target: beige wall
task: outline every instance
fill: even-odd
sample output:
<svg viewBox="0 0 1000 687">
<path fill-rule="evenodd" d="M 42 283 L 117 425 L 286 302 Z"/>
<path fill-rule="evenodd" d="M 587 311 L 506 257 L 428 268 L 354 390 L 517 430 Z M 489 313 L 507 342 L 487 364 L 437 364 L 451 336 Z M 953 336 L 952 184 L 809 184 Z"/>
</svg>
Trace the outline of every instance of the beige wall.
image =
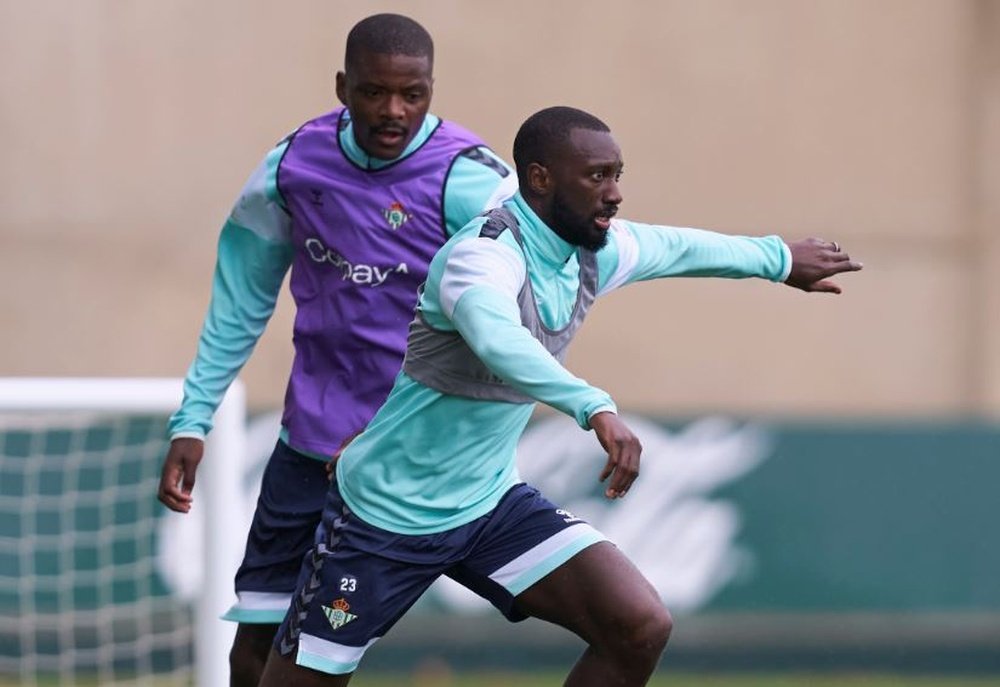
<svg viewBox="0 0 1000 687">
<path fill-rule="evenodd" d="M 437 45 L 435 112 L 474 128 L 506 157 L 518 124 L 531 112 L 550 104 L 571 104 L 593 111 L 610 124 L 626 156 L 623 215 L 638 220 L 707 227 L 733 233 L 778 233 L 791 238 L 817 234 L 836 239 L 867 265 L 863 273 L 845 277 L 841 297 L 810 296 L 761 282 L 679 281 L 641 285 L 615 294 L 597 308 L 569 358 L 572 369 L 611 390 L 624 407 L 675 414 L 720 410 L 744 413 L 852 416 L 1000 415 L 1000 223 L 1000 9 L 994 0 L 629 0 L 345 2 L 329 0 L 131 0 L 0 0 L 0 131 L 3 155 L 0 174 L 0 375 L 179 375 L 193 353 L 207 297 L 218 229 L 245 178 L 271 144 L 302 121 L 333 105 L 332 76 L 341 63 L 344 36 L 355 20 L 378 10 L 406 11 L 430 28 Z M 291 303 L 285 298 L 245 375 L 255 407 L 278 406 L 290 360 Z"/>
</svg>

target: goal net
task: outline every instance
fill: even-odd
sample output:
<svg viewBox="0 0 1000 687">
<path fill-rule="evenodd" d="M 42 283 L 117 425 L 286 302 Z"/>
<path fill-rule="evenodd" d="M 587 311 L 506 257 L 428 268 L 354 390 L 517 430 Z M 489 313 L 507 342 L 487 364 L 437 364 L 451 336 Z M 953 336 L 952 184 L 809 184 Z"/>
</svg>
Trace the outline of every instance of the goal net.
<svg viewBox="0 0 1000 687">
<path fill-rule="evenodd" d="M 166 448 L 166 419 L 181 401 L 182 381 L 171 379 L 0 379 L 0 685 L 196 685 L 200 687 L 228 684 L 227 660 L 234 627 L 218 619 L 232 601 L 232 576 L 239 561 L 243 532 L 229 532 L 226 513 L 244 445 L 245 417 L 243 388 L 235 383 L 220 408 L 197 477 L 195 506 L 189 516 L 199 509 L 201 553 L 198 569 L 206 571 L 193 598 L 178 595 L 163 574 L 162 524 L 168 513 L 155 498 Z"/>
</svg>

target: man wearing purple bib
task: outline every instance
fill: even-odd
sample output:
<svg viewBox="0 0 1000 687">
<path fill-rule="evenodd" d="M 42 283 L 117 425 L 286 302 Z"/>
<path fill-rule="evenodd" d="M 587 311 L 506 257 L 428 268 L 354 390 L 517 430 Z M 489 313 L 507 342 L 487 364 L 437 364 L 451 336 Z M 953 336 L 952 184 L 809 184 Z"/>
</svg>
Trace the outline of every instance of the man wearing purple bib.
<svg viewBox="0 0 1000 687">
<path fill-rule="evenodd" d="M 171 446 L 163 467 L 158 498 L 178 513 L 190 510 L 195 476 L 213 414 L 228 387 L 251 354 L 272 313 L 285 274 L 291 266 L 290 289 L 297 307 L 293 333 L 295 356 L 285 398 L 281 435 L 266 468 L 243 562 L 236 576 L 237 602 L 225 617 L 240 624 L 230 659 L 233 685 L 256 685 L 277 628 L 287 610 L 303 556 L 311 546 L 328 487 L 325 464 L 350 438 L 363 429 L 387 396 L 401 364 L 419 286 L 426 278 L 429 261 L 444 242 L 475 216 L 507 199 L 516 189 L 516 176 L 475 134 L 428 113 L 432 93 L 433 41 L 418 23 L 399 15 L 379 14 L 361 21 L 348 34 L 344 71 L 337 74 L 336 91 L 343 106 L 307 122 L 268 153 L 248 181 L 221 232 L 212 296 L 195 357 L 185 380 L 183 404 L 170 420 Z"/>
</svg>

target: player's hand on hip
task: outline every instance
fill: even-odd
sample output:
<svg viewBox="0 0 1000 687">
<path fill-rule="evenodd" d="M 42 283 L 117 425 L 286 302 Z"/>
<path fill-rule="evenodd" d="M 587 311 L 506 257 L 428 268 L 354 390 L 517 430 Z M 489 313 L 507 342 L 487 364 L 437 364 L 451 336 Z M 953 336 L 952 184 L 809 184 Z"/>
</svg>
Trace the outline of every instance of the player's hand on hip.
<svg viewBox="0 0 1000 687">
<path fill-rule="evenodd" d="M 860 262 L 852 260 L 836 241 L 829 241 L 817 238 L 808 238 L 803 240 L 788 243 L 792 258 L 792 265 L 790 273 L 785 283 L 790 286 L 809 292 L 841 293 L 840 287 L 828 278 L 841 273 L 859 271 L 864 265 Z"/>
<path fill-rule="evenodd" d="M 625 496 L 628 490 L 639 474 L 640 458 L 642 447 L 638 439 L 618 416 L 611 412 L 599 412 L 590 417 L 590 424 L 602 446 L 608 455 L 608 460 L 601 473 L 599 478 L 602 483 L 610 477 L 605 493 L 606 498 L 620 498 Z"/>
<path fill-rule="evenodd" d="M 192 503 L 192 492 L 195 482 L 195 474 L 204 452 L 204 441 L 196 438 L 179 438 L 172 441 L 163 465 L 158 493 L 159 500 L 167 507 L 174 511 L 185 513 L 190 510 Z"/>
</svg>

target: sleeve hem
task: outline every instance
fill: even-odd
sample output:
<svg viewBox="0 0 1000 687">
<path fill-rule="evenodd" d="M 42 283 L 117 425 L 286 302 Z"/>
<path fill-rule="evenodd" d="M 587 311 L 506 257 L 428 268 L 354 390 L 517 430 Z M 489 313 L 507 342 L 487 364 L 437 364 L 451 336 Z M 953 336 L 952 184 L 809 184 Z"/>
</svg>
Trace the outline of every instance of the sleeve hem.
<svg viewBox="0 0 1000 687">
<path fill-rule="evenodd" d="M 792 267 L 792 257 L 790 249 L 786 243 L 781 239 L 781 246 L 783 261 L 783 268 L 781 272 L 775 280 L 776 282 L 783 283 L 789 278 Z"/>
<path fill-rule="evenodd" d="M 596 414 L 604 412 L 610 412 L 617 415 L 618 414 L 617 407 L 612 403 L 604 403 L 583 415 L 583 422 L 580 423 L 582 428 L 586 430 L 591 430 L 590 419 Z"/>
<path fill-rule="evenodd" d="M 205 441 L 205 433 L 198 430 L 179 430 L 170 434 L 169 439 L 171 441 L 182 438 L 190 438 Z"/>
</svg>

